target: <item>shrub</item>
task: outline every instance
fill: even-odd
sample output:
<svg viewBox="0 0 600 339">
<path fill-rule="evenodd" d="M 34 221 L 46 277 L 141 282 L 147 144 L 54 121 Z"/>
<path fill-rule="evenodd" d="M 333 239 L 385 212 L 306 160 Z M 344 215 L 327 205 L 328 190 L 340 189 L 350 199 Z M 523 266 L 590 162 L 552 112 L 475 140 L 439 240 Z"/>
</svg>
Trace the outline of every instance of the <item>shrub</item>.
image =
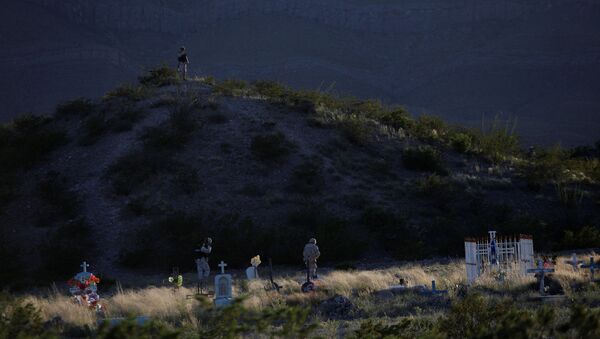
<svg viewBox="0 0 600 339">
<path fill-rule="evenodd" d="M 40 196 L 45 203 L 52 207 L 51 210 L 51 215 L 44 215 L 41 221 L 45 223 L 49 223 L 51 224 L 58 221 L 74 219 L 78 215 L 81 204 L 80 200 L 77 194 L 68 188 L 66 179 L 56 172 L 52 171 L 47 173 L 45 178 L 38 183 L 38 189 Z"/>
<path fill-rule="evenodd" d="M 50 234 L 40 246 L 40 253 L 42 260 L 42 271 L 45 277 L 52 279 L 57 278 L 64 279 L 65 276 L 69 276 L 74 270 L 78 268 L 81 261 L 92 256 L 95 250 L 95 243 L 92 239 L 92 230 L 84 219 L 80 218 L 66 223 L 56 230 L 50 232 Z"/>
<path fill-rule="evenodd" d="M 392 211 L 377 207 L 369 207 L 363 213 L 360 219 L 361 224 L 375 236 L 383 246 L 385 250 L 389 252 L 392 256 L 398 259 L 410 259 L 417 258 L 423 253 L 424 245 L 417 235 L 415 231 L 411 231 L 407 226 L 406 219 L 397 215 Z"/>
<path fill-rule="evenodd" d="M 73 116 L 84 117 L 94 113 L 95 107 L 89 99 L 81 98 L 77 99 L 60 104 L 56 107 L 55 114 L 56 117 L 68 117 Z"/>
<path fill-rule="evenodd" d="M 322 163 L 321 159 L 313 158 L 302 163 L 293 170 L 290 186 L 291 190 L 297 193 L 311 195 L 309 194 L 314 194 L 322 190 L 325 184 L 325 180 L 322 173 Z"/>
<path fill-rule="evenodd" d="M 245 81 L 241 80 L 228 79 L 223 81 L 216 84 L 214 88 L 215 93 L 227 96 L 239 96 L 245 94 L 247 91 L 247 85 Z"/>
<path fill-rule="evenodd" d="M 39 310 L 35 308 L 32 304 L 26 304 L 22 305 L 19 301 L 12 301 L 11 305 L 4 305 L 0 304 L 0 338 L 37 338 L 39 337 L 50 338 L 54 337 L 52 332 L 45 330 L 41 315 Z"/>
<path fill-rule="evenodd" d="M 209 123 L 216 124 L 221 124 L 226 123 L 229 121 L 226 115 L 219 113 L 216 113 L 208 115 L 207 119 Z"/>
<path fill-rule="evenodd" d="M 290 153 L 293 146 L 291 142 L 287 140 L 287 139 L 283 133 L 278 132 L 273 134 L 258 135 L 254 137 L 251 142 L 251 153 L 259 160 L 265 162 L 272 162 L 280 160 L 285 157 Z"/>
<path fill-rule="evenodd" d="M 107 120 L 104 114 L 100 114 L 89 116 L 83 123 L 83 134 L 79 140 L 79 145 L 87 146 L 92 145 L 97 142 L 99 138 L 105 134 L 109 130 L 109 125 Z"/>
<path fill-rule="evenodd" d="M 193 114 L 193 108 L 186 105 L 178 105 L 172 109 L 168 121 L 162 126 L 158 126 L 146 128 L 141 137 L 145 147 L 157 150 L 165 149 L 166 150 L 179 149 L 188 141 L 192 134 L 197 129 L 198 124 Z"/>
<path fill-rule="evenodd" d="M 136 318 L 130 318 L 120 322 L 116 326 L 111 326 L 110 321 L 106 321 L 99 327 L 97 335 L 93 336 L 99 339 L 133 338 L 151 338 L 174 339 L 179 338 L 180 331 L 178 330 L 169 329 L 166 325 L 156 321 L 151 321 L 143 325 L 139 325 L 135 319 Z"/>
<path fill-rule="evenodd" d="M 442 163 L 439 152 L 428 146 L 422 146 L 417 148 L 409 148 L 404 150 L 402 154 L 402 160 L 405 167 L 406 168 L 413 171 L 430 172 L 434 172 L 445 176 L 447 172 Z"/>
<path fill-rule="evenodd" d="M 173 161 L 170 154 L 166 151 L 154 152 L 141 150 L 137 150 L 124 155 L 117 159 L 117 161 L 108 168 L 107 175 L 110 179 L 115 193 L 121 195 L 128 195 L 145 184 L 149 179 L 158 174 L 170 171 L 176 167 L 177 163 Z"/>
<path fill-rule="evenodd" d="M 391 126 L 396 129 L 410 129 L 414 128 L 414 121 L 410 118 L 408 113 L 403 107 L 398 107 L 392 110 L 386 110 L 382 112 L 379 116 L 375 117 L 376 120 L 385 125 Z"/>
<path fill-rule="evenodd" d="M 450 144 L 452 148 L 456 151 L 461 153 L 465 153 L 471 151 L 473 146 L 473 137 L 467 133 L 463 133 L 459 132 L 460 133 L 455 133 L 450 136 Z"/>
<path fill-rule="evenodd" d="M 103 100 L 107 101 L 113 99 L 124 99 L 132 102 L 136 102 L 141 101 L 150 97 L 152 93 L 147 87 L 140 85 L 141 86 L 136 86 L 129 84 L 125 84 L 108 92 L 104 95 Z"/>
<path fill-rule="evenodd" d="M 141 121 L 144 117 L 145 113 L 142 109 L 131 106 L 124 106 L 119 111 L 108 123 L 111 129 L 115 132 L 123 132 L 130 131 L 137 122 Z"/>
<path fill-rule="evenodd" d="M 448 128 L 444 121 L 438 117 L 426 115 L 422 115 L 417 118 L 413 128 L 413 133 L 419 138 L 426 141 L 430 141 L 439 139 L 442 136 L 446 134 Z"/>
<path fill-rule="evenodd" d="M 11 124 L 4 125 L 0 125 L 0 171 L 4 171 L 25 168 L 40 160 L 46 155 L 67 141 L 66 133 L 61 130 L 55 130 L 53 126 L 49 124 L 50 120 L 43 117 L 29 115 L 15 119 Z"/>
<path fill-rule="evenodd" d="M 568 230 L 564 231 L 564 235 L 562 241 L 562 247 L 565 249 L 579 249 L 596 248 L 600 248 L 600 231 L 598 228 L 591 226 L 586 226 L 578 230 Z"/>
<path fill-rule="evenodd" d="M 343 119 L 339 120 L 338 124 L 341 129 L 344 136 L 351 142 L 357 145 L 364 145 L 368 142 L 370 137 L 373 132 L 373 127 L 368 119 L 352 114 L 353 115 L 345 116 Z"/>
<path fill-rule="evenodd" d="M 286 96 L 288 91 L 285 86 L 279 83 L 271 81 L 266 81 L 257 81 L 253 83 L 254 89 L 258 94 L 272 100 L 282 100 Z"/>
<path fill-rule="evenodd" d="M 174 181 L 175 185 L 178 189 L 186 194 L 192 194 L 196 192 L 200 189 L 201 183 L 198 175 L 196 171 L 193 167 L 187 166 L 182 164 L 175 170 L 174 177 Z"/>
<path fill-rule="evenodd" d="M 489 128 L 484 128 L 476 140 L 477 141 L 477 145 L 481 153 L 492 161 L 496 163 L 507 160 L 507 157 L 517 155 L 520 151 L 520 144 L 518 136 L 514 132 L 516 124 L 511 125 L 511 121 L 507 121 L 504 127 L 500 127 L 498 118 L 497 117 Z"/>
<path fill-rule="evenodd" d="M 168 65 L 163 64 L 163 65 L 153 69 L 148 70 L 145 74 L 139 77 L 138 79 L 140 83 L 145 86 L 156 87 L 161 87 L 178 84 L 180 81 L 176 70 L 167 66 Z"/>
</svg>

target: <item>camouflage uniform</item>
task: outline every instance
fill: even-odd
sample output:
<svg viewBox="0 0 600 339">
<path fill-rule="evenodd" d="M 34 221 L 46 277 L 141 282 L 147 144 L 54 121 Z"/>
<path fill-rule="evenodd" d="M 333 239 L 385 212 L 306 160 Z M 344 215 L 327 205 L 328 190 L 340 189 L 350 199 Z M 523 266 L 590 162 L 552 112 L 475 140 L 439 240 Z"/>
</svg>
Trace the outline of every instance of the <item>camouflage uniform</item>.
<svg viewBox="0 0 600 339">
<path fill-rule="evenodd" d="M 308 267 L 310 276 L 317 279 L 316 268 L 317 270 L 317 259 L 319 258 L 320 254 L 319 248 L 316 244 L 316 239 L 312 238 L 305 246 L 303 252 L 303 258 L 305 263 Z"/>
</svg>

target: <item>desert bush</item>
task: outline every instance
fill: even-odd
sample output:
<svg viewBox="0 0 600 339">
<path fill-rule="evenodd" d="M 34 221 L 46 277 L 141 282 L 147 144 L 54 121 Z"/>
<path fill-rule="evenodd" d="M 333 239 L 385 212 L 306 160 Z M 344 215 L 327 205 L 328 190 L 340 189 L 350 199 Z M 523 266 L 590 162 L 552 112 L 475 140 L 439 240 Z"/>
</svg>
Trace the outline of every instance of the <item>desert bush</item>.
<svg viewBox="0 0 600 339">
<path fill-rule="evenodd" d="M 0 338 L 36 338 L 40 337 L 47 338 L 56 338 L 58 337 L 51 331 L 44 328 L 43 322 L 39 310 L 35 308 L 32 304 L 21 304 L 21 302 L 17 300 L 13 300 L 10 302 L 0 302 Z"/>
<path fill-rule="evenodd" d="M 364 145 L 368 143 L 369 139 L 372 134 L 374 130 L 373 126 L 369 120 L 361 116 L 352 114 L 343 117 L 337 121 L 337 124 L 341 130 L 344 136 L 351 142 L 357 145 Z"/>
<path fill-rule="evenodd" d="M 260 95 L 272 100 L 282 100 L 288 94 L 288 89 L 283 85 L 279 83 L 272 81 L 266 81 L 257 81 L 253 83 L 254 90 Z"/>
<path fill-rule="evenodd" d="M 58 173 L 50 170 L 43 179 L 38 182 L 38 190 L 40 197 L 45 203 L 51 207 L 51 215 L 45 214 L 40 218 L 40 222 L 51 225 L 56 222 L 73 219 L 78 216 L 81 203 L 79 197 L 75 192 L 68 188 L 68 181 Z"/>
<path fill-rule="evenodd" d="M 145 74 L 138 77 L 140 84 L 151 87 L 161 87 L 178 84 L 180 82 L 177 71 L 174 69 L 169 67 L 165 64 L 164 64 L 156 68 L 148 70 Z"/>
<path fill-rule="evenodd" d="M 130 131 L 136 123 L 140 121 L 144 118 L 145 114 L 144 110 L 133 106 L 125 105 L 115 114 L 116 115 L 107 122 L 113 132 L 123 132 Z"/>
<path fill-rule="evenodd" d="M 380 207 L 368 207 L 363 213 L 360 219 L 360 223 L 376 237 L 383 246 L 394 258 L 401 259 L 408 259 L 417 258 L 423 253 L 424 245 L 416 231 L 410 230 L 404 217 L 398 215 L 394 212 Z"/>
<path fill-rule="evenodd" d="M 411 148 L 405 149 L 402 153 L 402 160 L 405 167 L 406 168 L 413 171 L 430 172 L 434 172 L 441 175 L 447 175 L 447 171 L 444 167 L 439 152 L 429 146 L 423 146 L 416 148 Z"/>
<path fill-rule="evenodd" d="M 325 184 L 325 179 L 322 172 L 322 160 L 318 158 L 312 158 L 302 163 L 295 168 L 292 173 L 292 177 L 290 181 L 290 190 L 297 193 L 309 195 L 317 193 L 321 191 Z"/>
<path fill-rule="evenodd" d="M 554 182 L 554 183 L 563 182 L 566 178 L 564 177 L 568 156 L 567 152 L 557 145 L 548 149 L 538 151 L 534 158 L 528 162 L 523 164 L 520 168 L 525 177 L 528 187 L 537 192 L 543 185 Z"/>
<path fill-rule="evenodd" d="M 98 332 L 94 337 L 99 339 L 136 338 L 150 338 L 175 339 L 180 337 L 180 331 L 178 330 L 171 329 L 164 324 L 157 321 L 151 321 L 143 325 L 139 325 L 135 319 L 136 318 L 130 318 L 121 322 L 114 326 L 111 326 L 109 321 L 103 322 L 101 326 L 99 327 Z"/>
<path fill-rule="evenodd" d="M 448 127 L 445 122 L 438 117 L 426 115 L 420 115 L 416 120 L 412 132 L 416 137 L 426 141 L 430 141 L 437 140 L 441 137 L 447 133 Z"/>
<path fill-rule="evenodd" d="M 58 278 L 63 279 L 69 276 L 73 271 L 79 267 L 81 261 L 93 255 L 95 250 L 95 243 L 92 238 L 92 230 L 83 217 L 67 222 L 55 230 L 50 231 L 50 235 L 46 238 L 40 246 L 39 251 L 42 261 L 41 266 L 41 270 L 44 276 L 50 279 Z"/>
<path fill-rule="evenodd" d="M 573 249 L 596 248 L 600 248 L 600 231 L 598 228 L 591 226 L 585 226 L 577 230 L 565 230 L 563 236 L 561 246 L 565 249 Z"/>
<path fill-rule="evenodd" d="M 465 153 L 471 151 L 473 147 L 473 136 L 467 133 L 462 132 L 458 132 L 450 135 L 449 139 L 450 141 L 450 146 L 456 151 L 461 153 Z"/>
<path fill-rule="evenodd" d="M 520 151 L 520 144 L 518 136 L 514 132 L 516 124 L 511 125 L 511 121 L 507 121 L 504 127 L 500 126 L 500 122 L 497 117 L 492 124 L 488 128 L 484 127 L 476 139 L 476 144 L 481 154 L 483 155 L 493 162 L 497 163 L 507 160 L 508 157 L 518 155 Z"/>
<path fill-rule="evenodd" d="M 149 127 L 145 129 L 141 136 L 145 148 L 149 150 L 168 150 L 179 149 L 189 140 L 193 133 L 198 127 L 197 121 L 194 115 L 194 106 L 183 104 L 172 108 L 170 114 L 169 118 L 166 123 L 160 126 Z"/>
<path fill-rule="evenodd" d="M 47 118 L 38 116 L 28 115 L 13 120 L 12 123 L 0 125 L 0 171 L 6 171 L 25 168 L 40 160 L 46 155 L 67 141 L 66 133 L 49 124 L 51 120 Z"/>
<path fill-rule="evenodd" d="M 226 96 L 237 96 L 244 95 L 248 90 L 248 86 L 246 82 L 242 80 L 227 79 L 214 85 L 213 89 L 215 93 Z"/>
<path fill-rule="evenodd" d="M 59 104 L 56 108 L 54 115 L 57 117 L 69 117 L 73 116 L 80 117 L 84 117 L 89 115 L 93 113 L 95 109 L 95 105 L 88 99 L 83 98 L 79 98 L 74 100 Z"/>
<path fill-rule="evenodd" d="M 149 88 L 142 85 L 138 85 L 124 84 L 106 93 L 103 98 L 104 101 L 108 101 L 114 99 L 122 99 L 127 100 L 132 102 L 136 102 L 144 100 L 148 98 L 152 95 L 152 91 Z"/>
<path fill-rule="evenodd" d="M 400 128 L 409 130 L 414 128 L 415 126 L 414 120 L 411 119 L 407 111 L 402 107 L 396 107 L 395 109 L 387 110 L 382 111 L 379 115 L 373 118 L 381 123 L 392 127 L 396 129 L 400 129 Z"/>
<path fill-rule="evenodd" d="M 111 180 L 113 188 L 116 194 L 123 195 L 128 195 L 145 184 L 152 177 L 161 173 L 169 172 L 177 167 L 177 163 L 171 158 L 171 154 L 165 151 L 155 151 L 135 150 L 118 158 L 107 170 L 107 177 Z"/>
<path fill-rule="evenodd" d="M 93 145 L 95 143 L 109 130 L 109 126 L 108 121 L 105 116 L 105 114 L 98 114 L 87 117 L 84 121 L 82 128 L 82 135 L 79 140 L 79 144 L 85 146 Z"/>
<path fill-rule="evenodd" d="M 255 158 L 264 162 L 274 162 L 280 160 L 289 155 L 294 145 L 287 139 L 283 133 L 279 132 L 278 133 L 270 134 L 258 135 L 254 137 L 251 142 L 251 151 Z"/>
</svg>

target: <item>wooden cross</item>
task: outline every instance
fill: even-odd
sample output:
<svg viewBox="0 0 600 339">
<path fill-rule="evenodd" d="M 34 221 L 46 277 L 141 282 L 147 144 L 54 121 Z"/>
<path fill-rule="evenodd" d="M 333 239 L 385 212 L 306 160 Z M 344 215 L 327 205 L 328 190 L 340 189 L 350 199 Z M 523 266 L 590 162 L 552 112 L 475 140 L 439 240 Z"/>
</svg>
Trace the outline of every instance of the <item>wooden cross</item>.
<svg viewBox="0 0 600 339">
<path fill-rule="evenodd" d="M 222 261 L 221 261 L 219 265 L 218 265 L 221 269 L 221 274 L 224 274 L 224 270 L 227 265 L 227 264 Z"/>
<path fill-rule="evenodd" d="M 590 270 L 591 276 L 591 280 L 594 281 L 594 277 L 595 271 L 596 269 L 600 268 L 596 262 L 595 264 L 594 257 L 590 257 L 590 263 L 588 264 L 581 265 L 582 268 L 586 268 Z"/>
<path fill-rule="evenodd" d="M 543 261 L 538 259 L 538 263 L 537 268 L 527 270 L 528 273 L 532 273 L 539 274 L 538 278 L 539 282 L 539 290 L 540 294 L 544 294 L 545 293 L 544 284 L 545 277 L 545 273 L 552 273 L 556 271 L 552 268 L 544 268 L 543 265 Z"/>
<path fill-rule="evenodd" d="M 83 271 L 83 272 L 87 272 L 87 267 L 89 267 L 89 263 L 88 265 L 86 261 L 82 261 L 84 262 L 79 266 L 82 267 Z"/>
<path fill-rule="evenodd" d="M 571 260 L 564 262 L 572 266 L 574 271 L 578 271 L 579 265 L 583 264 L 583 262 L 582 260 L 578 260 L 577 257 L 576 253 L 573 253 L 572 256 Z"/>
</svg>

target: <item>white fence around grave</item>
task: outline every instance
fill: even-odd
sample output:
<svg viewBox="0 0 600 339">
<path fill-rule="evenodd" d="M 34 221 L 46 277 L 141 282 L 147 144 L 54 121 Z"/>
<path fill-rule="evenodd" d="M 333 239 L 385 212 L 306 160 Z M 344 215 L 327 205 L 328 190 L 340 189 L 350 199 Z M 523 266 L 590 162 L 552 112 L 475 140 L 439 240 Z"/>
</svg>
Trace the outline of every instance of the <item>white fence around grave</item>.
<svg viewBox="0 0 600 339">
<path fill-rule="evenodd" d="M 532 237 L 529 235 L 496 236 L 496 231 L 489 231 L 488 237 L 474 238 L 465 238 L 465 260 L 468 285 L 472 283 L 485 272 L 497 271 L 512 272 L 522 275 L 527 274 L 527 270 L 534 268 L 534 254 Z"/>
</svg>

